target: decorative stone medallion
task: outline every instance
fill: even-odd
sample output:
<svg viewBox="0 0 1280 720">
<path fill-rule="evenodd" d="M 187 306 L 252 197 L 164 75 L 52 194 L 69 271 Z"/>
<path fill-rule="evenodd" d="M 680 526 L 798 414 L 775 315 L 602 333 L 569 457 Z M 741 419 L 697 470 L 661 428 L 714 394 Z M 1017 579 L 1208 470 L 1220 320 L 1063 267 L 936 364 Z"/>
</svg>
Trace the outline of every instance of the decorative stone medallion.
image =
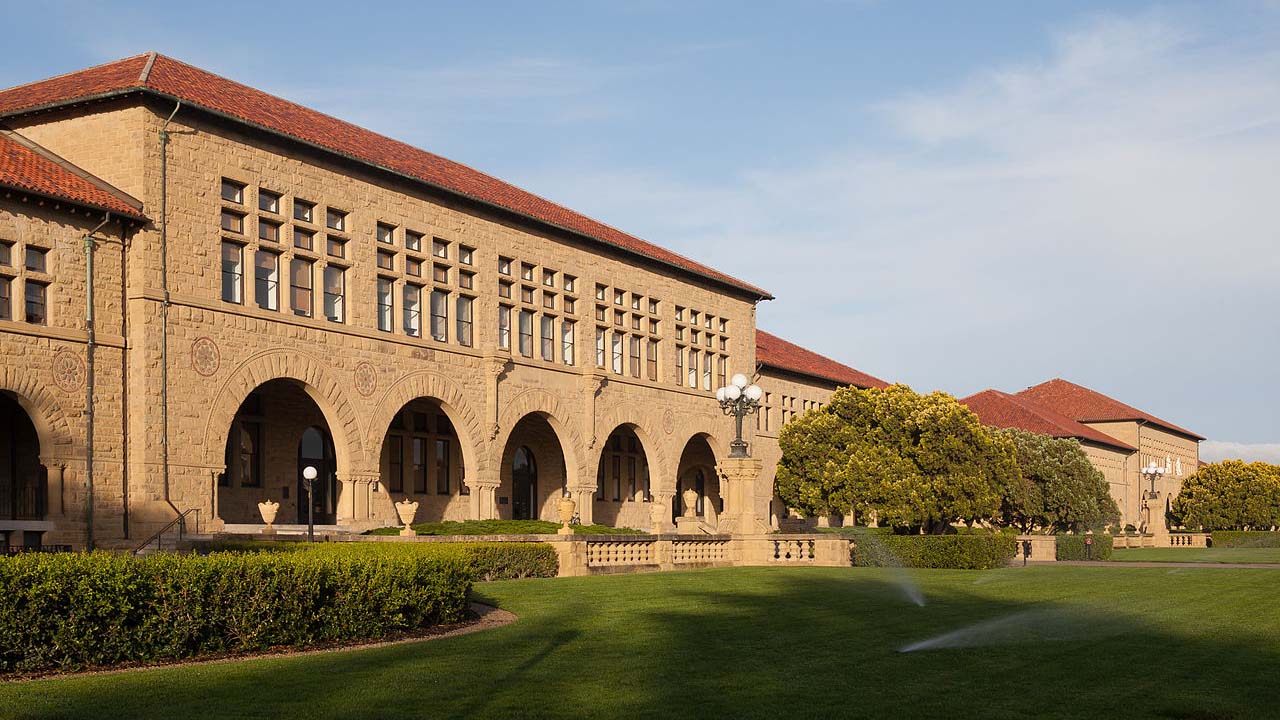
<svg viewBox="0 0 1280 720">
<path fill-rule="evenodd" d="M 216 343 L 208 337 L 200 337 L 193 341 L 191 348 L 191 361 L 193 369 L 200 375 L 206 377 L 211 376 L 217 372 L 220 366 L 220 352 Z"/>
<path fill-rule="evenodd" d="M 377 385 L 377 376 L 375 368 L 370 364 L 366 362 L 360 362 L 355 369 L 355 386 L 360 395 L 367 397 L 372 395 L 376 391 Z"/>
<path fill-rule="evenodd" d="M 675 427 L 675 416 L 672 410 L 668 408 L 664 411 L 662 419 L 662 427 L 665 433 L 669 435 L 673 434 Z"/>
<path fill-rule="evenodd" d="M 78 355 L 68 350 L 62 350 L 54 355 L 51 371 L 54 383 L 60 388 L 68 392 L 80 389 L 83 385 L 85 377 L 85 369 L 83 361 Z"/>
</svg>

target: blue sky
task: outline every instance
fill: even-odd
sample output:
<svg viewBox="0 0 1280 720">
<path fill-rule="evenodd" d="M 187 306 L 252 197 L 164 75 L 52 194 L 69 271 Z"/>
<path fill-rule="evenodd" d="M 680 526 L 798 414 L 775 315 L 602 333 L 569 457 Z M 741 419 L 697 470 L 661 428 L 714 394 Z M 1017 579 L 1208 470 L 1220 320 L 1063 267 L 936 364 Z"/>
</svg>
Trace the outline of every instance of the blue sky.
<svg viewBox="0 0 1280 720">
<path fill-rule="evenodd" d="M 1012 392 L 1057 375 L 1086 385 L 1207 435 L 1206 456 L 1241 455 L 1280 462 L 1280 249 L 1280 2 L 1260 0 L 1200 4 L 1000 2 L 948 3 L 862 2 L 721 3 L 652 1 L 614 3 L 200 4 L 43 3 L 5 10 L 10 42 L 0 81 L 7 86 L 154 49 L 466 163 L 772 290 L 779 299 L 761 306 L 760 326 L 889 380 L 964 395 L 990 386 Z"/>
</svg>

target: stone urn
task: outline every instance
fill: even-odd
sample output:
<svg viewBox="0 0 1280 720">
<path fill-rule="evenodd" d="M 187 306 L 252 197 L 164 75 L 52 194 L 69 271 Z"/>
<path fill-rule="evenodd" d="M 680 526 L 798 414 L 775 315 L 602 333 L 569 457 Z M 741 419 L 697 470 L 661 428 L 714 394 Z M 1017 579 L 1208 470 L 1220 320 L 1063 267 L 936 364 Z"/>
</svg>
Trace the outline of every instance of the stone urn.
<svg viewBox="0 0 1280 720">
<path fill-rule="evenodd" d="M 557 506 L 559 517 L 562 527 L 557 530 L 558 534 L 565 535 L 570 535 L 575 533 L 571 526 L 571 522 L 575 512 L 576 507 L 576 503 L 571 497 L 565 496 L 559 501 Z"/>
<path fill-rule="evenodd" d="M 394 504 L 401 523 L 405 526 L 400 530 L 400 536 L 416 536 L 416 532 L 411 527 L 417 511 L 419 504 L 418 502 L 411 502 L 407 499 Z"/>
<path fill-rule="evenodd" d="M 668 520 L 670 511 L 668 507 L 662 502 L 655 501 L 650 503 L 650 515 L 651 531 L 655 533 L 661 532 L 665 522 Z"/>
<path fill-rule="evenodd" d="M 695 517 L 698 497 L 698 493 L 692 489 L 686 489 L 682 494 L 684 506 L 683 515 L 686 517 Z"/>
<path fill-rule="evenodd" d="M 279 503 L 268 500 L 257 504 L 261 516 L 266 526 L 261 532 L 264 534 L 273 534 L 276 532 L 273 526 L 273 523 L 277 515 L 279 508 Z"/>
</svg>

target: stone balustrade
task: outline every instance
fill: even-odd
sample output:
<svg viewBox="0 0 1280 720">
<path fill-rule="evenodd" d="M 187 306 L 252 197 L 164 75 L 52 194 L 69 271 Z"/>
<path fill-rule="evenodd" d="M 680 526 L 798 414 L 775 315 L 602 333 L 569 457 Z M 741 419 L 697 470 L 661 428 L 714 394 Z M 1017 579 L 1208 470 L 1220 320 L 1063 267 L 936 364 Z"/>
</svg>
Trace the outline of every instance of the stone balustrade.
<svg viewBox="0 0 1280 720">
<path fill-rule="evenodd" d="M 654 546 L 657 541 L 652 539 L 613 541 L 587 541 L 586 546 L 586 561 L 589 568 L 601 567 L 642 566 L 656 564 Z"/>
<path fill-rule="evenodd" d="M 1207 533 L 1175 533 L 1168 536 L 1170 547 L 1203 548 L 1208 547 L 1208 543 L 1210 535 Z"/>
<path fill-rule="evenodd" d="M 730 541 L 726 539 L 714 540 L 680 540 L 672 541 L 672 562 L 676 565 L 707 564 L 723 564 L 729 561 L 729 555 L 728 550 Z"/>
</svg>

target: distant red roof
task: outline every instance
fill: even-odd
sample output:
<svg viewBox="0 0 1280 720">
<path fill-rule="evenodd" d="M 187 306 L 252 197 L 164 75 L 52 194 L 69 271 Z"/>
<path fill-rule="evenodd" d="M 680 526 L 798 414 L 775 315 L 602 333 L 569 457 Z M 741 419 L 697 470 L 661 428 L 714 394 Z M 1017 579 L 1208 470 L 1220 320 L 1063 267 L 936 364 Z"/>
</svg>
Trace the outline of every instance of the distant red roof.
<svg viewBox="0 0 1280 720">
<path fill-rule="evenodd" d="M 1188 430 L 1090 389 L 1062 379 L 1057 378 L 1016 393 L 1019 397 L 1029 398 L 1037 403 L 1083 423 L 1112 421 L 1141 420 L 1199 441 L 1205 438 Z"/>
<path fill-rule="evenodd" d="M 137 91 L 165 96 L 353 159 L 535 220 L 656 261 L 768 300 L 773 297 L 766 291 L 609 226 L 464 165 L 153 52 L 2 91 L 0 91 L 0 117 Z"/>
<path fill-rule="evenodd" d="M 851 385 L 861 388 L 888 388 L 889 383 L 823 356 L 761 330 L 756 329 L 757 361 L 765 365 L 796 373 L 830 381 L 840 385 Z"/>
<path fill-rule="evenodd" d="M 1131 446 L 1028 399 L 991 389 L 989 389 L 959 400 L 974 412 L 983 424 L 1000 428 L 1016 428 L 1057 438 L 1074 438 L 1128 451 L 1137 450 Z"/>
<path fill-rule="evenodd" d="M 64 201 L 71 204 L 96 210 L 103 210 L 134 219 L 143 219 L 140 203 L 64 160 L 22 137 L 0 127 L 0 185 L 33 194 Z"/>
</svg>

